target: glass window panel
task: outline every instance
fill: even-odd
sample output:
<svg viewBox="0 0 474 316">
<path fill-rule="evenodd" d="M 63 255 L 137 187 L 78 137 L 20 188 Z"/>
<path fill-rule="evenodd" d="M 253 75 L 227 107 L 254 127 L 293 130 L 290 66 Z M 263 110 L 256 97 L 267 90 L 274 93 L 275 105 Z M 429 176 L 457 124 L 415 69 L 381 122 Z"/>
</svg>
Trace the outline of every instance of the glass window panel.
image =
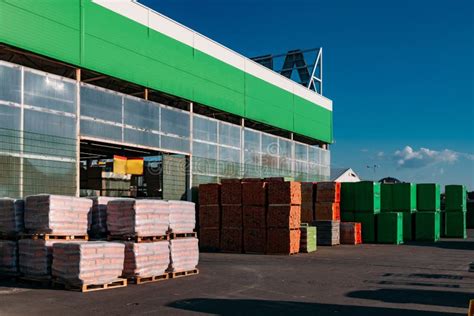
<svg viewBox="0 0 474 316">
<path fill-rule="evenodd" d="M 260 152 L 261 150 L 260 137 L 260 133 L 258 132 L 247 129 L 245 129 L 244 132 L 244 149 L 247 151 Z"/>
<path fill-rule="evenodd" d="M 325 166 L 329 166 L 330 164 L 330 151 L 328 150 L 321 150 L 321 164 Z"/>
<path fill-rule="evenodd" d="M 291 176 L 292 163 L 291 159 L 285 158 L 280 158 L 279 163 L 279 168 L 284 176 Z"/>
<path fill-rule="evenodd" d="M 195 156 L 203 158 L 207 158 L 215 160 L 217 160 L 217 146 L 215 145 L 196 142 L 193 142 L 193 156 Z"/>
<path fill-rule="evenodd" d="M 121 142 L 122 140 L 122 128 L 119 126 L 110 125 L 88 120 L 81 120 L 80 125 L 81 130 L 80 131 L 81 136 L 88 136 L 100 138 L 109 139 Z"/>
<path fill-rule="evenodd" d="M 180 136 L 185 137 L 189 137 L 190 133 L 189 120 L 189 113 L 179 111 L 167 108 L 161 107 L 161 127 L 163 132 Z"/>
<path fill-rule="evenodd" d="M 81 115 L 119 123 L 122 123 L 122 96 L 112 92 L 108 92 L 86 85 L 82 85 L 80 93 L 81 97 Z"/>
<path fill-rule="evenodd" d="M 76 86 L 74 83 L 44 75 L 25 71 L 25 93 L 24 100 L 25 104 L 35 106 L 71 113 L 76 113 Z"/>
<path fill-rule="evenodd" d="M 240 163 L 240 150 L 224 147 L 219 147 L 219 160 L 224 161 Z"/>
<path fill-rule="evenodd" d="M 21 112 L 20 108 L 3 105 L 0 104 L 0 128 L 5 129 L 15 130 L 19 130 L 20 128 L 20 112 Z"/>
<path fill-rule="evenodd" d="M 320 162 L 320 153 L 321 151 L 319 147 L 315 146 L 309 146 L 309 154 L 308 161 L 314 163 L 319 164 Z"/>
<path fill-rule="evenodd" d="M 30 110 L 25 110 L 24 113 L 25 124 L 24 127 L 25 132 L 35 133 L 68 138 L 76 138 L 76 122 L 75 118 L 59 115 L 49 113 L 41 112 Z"/>
<path fill-rule="evenodd" d="M 278 138 L 267 134 L 262 134 L 262 153 L 266 155 L 270 155 L 277 156 L 278 154 Z"/>
<path fill-rule="evenodd" d="M 177 151 L 185 153 L 189 153 L 189 141 L 188 139 L 169 136 L 161 135 L 161 147 L 165 149 L 168 149 L 172 151 Z"/>
<path fill-rule="evenodd" d="M 215 159 L 211 159 L 198 157 L 193 157 L 193 174 L 217 175 L 217 162 Z"/>
<path fill-rule="evenodd" d="M 193 116 L 193 138 L 195 139 L 207 141 L 217 143 L 217 122 L 203 117 Z"/>
<path fill-rule="evenodd" d="M 160 111 L 159 105 L 145 100 L 133 99 L 125 97 L 124 100 L 124 123 L 138 128 L 159 131 L 159 109 Z"/>
<path fill-rule="evenodd" d="M 244 152 L 244 163 L 247 164 L 251 164 L 261 166 L 261 155 L 260 153 L 252 152 Z"/>
<path fill-rule="evenodd" d="M 235 147 L 240 148 L 241 127 L 237 126 L 223 123 L 219 122 L 219 143 L 223 145 L 226 145 Z"/>
<path fill-rule="evenodd" d="M 24 183 L 24 196 L 38 194 L 47 192 L 49 194 L 75 195 L 76 185 L 76 164 L 74 163 L 24 158 L 24 175 L 23 179 Z"/>
<path fill-rule="evenodd" d="M 285 140 L 280 138 L 279 141 L 279 153 L 280 157 L 292 158 L 292 142 L 289 140 Z"/>
<path fill-rule="evenodd" d="M 308 146 L 304 144 L 296 143 L 295 144 L 295 159 L 305 161 L 309 160 L 308 159 Z"/>
<path fill-rule="evenodd" d="M 4 65 L 0 65 L 0 100 L 2 100 L 17 103 L 21 103 L 21 73 L 20 68 L 16 67 L 8 67 Z"/>
<path fill-rule="evenodd" d="M 144 131 L 139 131 L 131 129 L 125 128 L 124 131 L 124 142 L 132 144 L 145 145 L 143 146 L 155 147 L 159 148 L 160 146 L 160 135 Z"/>
</svg>

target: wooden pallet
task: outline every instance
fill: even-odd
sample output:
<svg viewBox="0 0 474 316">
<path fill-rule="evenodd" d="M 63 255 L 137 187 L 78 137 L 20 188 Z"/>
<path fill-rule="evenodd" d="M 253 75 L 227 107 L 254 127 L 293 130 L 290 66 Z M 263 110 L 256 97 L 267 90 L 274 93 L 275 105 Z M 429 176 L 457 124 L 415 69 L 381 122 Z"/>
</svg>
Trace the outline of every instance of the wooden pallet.
<svg viewBox="0 0 474 316">
<path fill-rule="evenodd" d="M 53 279 L 53 285 L 64 288 L 64 289 L 72 291 L 87 292 L 97 291 L 117 288 L 126 287 L 128 283 L 127 279 L 119 278 L 117 280 L 109 283 L 101 284 L 94 284 L 72 285 L 66 281 L 59 279 Z"/>
<path fill-rule="evenodd" d="M 118 240 L 125 241 L 131 241 L 139 243 L 144 242 L 145 242 L 165 241 L 169 240 L 169 235 L 167 234 L 168 235 L 152 236 L 145 236 L 125 235 L 108 235 L 107 238 L 108 241 Z"/>
<path fill-rule="evenodd" d="M 153 282 L 157 282 L 161 281 L 168 280 L 170 277 L 169 273 L 165 273 L 165 274 L 147 277 L 141 277 L 137 276 L 130 278 L 128 278 L 129 283 L 138 285 L 140 284 L 144 284 Z"/>
<path fill-rule="evenodd" d="M 195 275 L 199 274 L 199 270 L 198 269 L 194 269 L 192 270 L 177 272 L 170 272 L 169 274 L 170 278 L 177 278 L 184 277 L 188 276 Z"/>
<path fill-rule="evenodd" d="M 195 232 L 191 232 L 189 233 L 170 233 L 171 240 L 172 239 L 184 238 L 189 237 L 197 237 L 197 233 Z"/>
<path fill-rule="evenodd" d="M 67 240 L 88 241 L 89 239 L 88 235 L 72 235 L 52 234 L 24 234 L 20 237 L 23 239 L 44 240 Z"/>
</svg>

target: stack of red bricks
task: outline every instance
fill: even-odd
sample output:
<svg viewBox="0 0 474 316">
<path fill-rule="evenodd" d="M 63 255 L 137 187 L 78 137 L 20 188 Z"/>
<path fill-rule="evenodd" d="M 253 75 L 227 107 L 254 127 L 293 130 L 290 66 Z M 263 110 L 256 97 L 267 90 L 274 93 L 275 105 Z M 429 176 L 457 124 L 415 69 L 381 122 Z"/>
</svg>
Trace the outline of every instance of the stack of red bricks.
<svg viewBox="0 0 474 316">
<path fill-rule="evenodd" d="M 218 251 L 220 248 L 220 238 L 221 216 L 220 195 L 221 197 L 221 184 L 211 183 L 209 184 L 201 184 L 199 187 L 199 214 L 198 218 L 199 222 L 199 242 L 201 250 L 212 251 Z"/>
<path fill-rule="evenodd" d="M 221 187 L 221 242 L 220 247 L 222 252 L 241 253 L 243 249 L 243 222 L 242 199 L 242 186 L 239 179 L 223 179 Z"/>
<path fill-rule="evenodd" d="M 314 188 L 317 186 L 311 182 L 301 182 L 301 222 L 311 224 L 315 220 L 314 209 Z"/>
<path fill-rule="evenodd" d="M 340 202 L 341 182 L 320 182 L 316 184 L 315 216 L 317 221 L 340 221 Z"/>
<path fill-rule="evenodd" d="M 355 245 L 360 244 L 362 243 L 361 228 L 361 223 L 355 222 L 341 222 L 340 225 L 340 243 L 343 244 L 350 244 Z"/>
<path fill-rule="evenodd" d="M 268 201 L 267 224 L 267 244 L 266 251 L 270 254 L 294 254 L 299 252 L 300 242 L 301 206 L 301 200 L 302 194 L 301 187 L 301 183 L 292 181 L 287 182 L 279 181 L 272 181 L 268 183 Z"/>
<path fill-rule="evenodd" d="M 245 253 L 258 253 L 262 254 L 266 253 L 267 241 L 267 189 L 268 183 L 260 179 L 243 179 L 242 184 L 243 221 L 244 232 L 243 239 Z"/>
</svg>

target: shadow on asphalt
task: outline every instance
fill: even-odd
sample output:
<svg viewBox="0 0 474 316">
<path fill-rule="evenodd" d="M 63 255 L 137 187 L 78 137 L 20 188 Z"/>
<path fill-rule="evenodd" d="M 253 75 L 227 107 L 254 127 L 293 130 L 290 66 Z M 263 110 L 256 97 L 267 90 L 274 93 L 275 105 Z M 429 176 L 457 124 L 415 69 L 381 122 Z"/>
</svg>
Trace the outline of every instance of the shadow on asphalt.
<svg viewBox="0 0 474 316">
<path fill-rule="evenodd" d="M 404 243 L 407 245 L 414 246 L 430 247 L 446 249 L 455 250 L 474 250 L 474 241 L 470 240 L 464 240 L 466 241 L 458 240 L 440 240 L 442 241 L 434 242 L 426 242 L 412 241 Z"/>
<path fill-rule="evenodd" d="M 413 289 L 377 289 L 379 290 L 365 291 L 354 291 L 347 294 L 346 296 L 353 298 L 366 299 L 390 303 L 405 304 L 415 304 L 428 305 L 452 307 L 465 308 L 467 309 L 469 304 L 469 300 L 474 298 L 474 294 L 464 292 L 446 291 L 437 291 Z"/>
<path fill-rule="evenodd" d="M 335 314 L 357 316 L 381 316 L 397 316 L 401 315 L 408 316 L 455 316 L 461 315 L 457 313 L 447 313 L 406 309 L 378 307 L 313 303 L 284 301 L 259 300 L 241 299 L 226 299 L 194 298 L 196 299 L 182 300 L 173 302 L 167 305 L 169 307 L 194 312 L 207 313 L 227 316 L 228 315 L 283 315 L 303 313 L 310 315 L 331 315 Z"/>
</svg>

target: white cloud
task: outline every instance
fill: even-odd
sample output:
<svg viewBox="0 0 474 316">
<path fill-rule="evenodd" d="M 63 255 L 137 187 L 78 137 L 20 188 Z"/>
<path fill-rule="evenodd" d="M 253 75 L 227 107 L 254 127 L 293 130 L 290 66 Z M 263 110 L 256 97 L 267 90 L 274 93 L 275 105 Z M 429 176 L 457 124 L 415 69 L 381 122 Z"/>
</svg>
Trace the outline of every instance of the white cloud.
<svg viewBox="0 0 474 316">
<path fill-rule="evenodd" d="M 393 156 L 398 166 L 402 168 L 421 168 L 430 165 L 441 163 L 446 163 L 451 164 L 456 162 L 461 157 L 468 159 L 474 159 L 474 155 L 456 152 L 448 149 L 445 149 L 441 151 L 432 150 L 427 148 L 421 148 L 418 150 L 414 150 L 411 146 L 407 146 L 401 150 L 396 151 Z"/>
<path fill-rule="evenodd" d="M 380 159 L 381 158 L 385 156 L 385 153 L 382 151 L 381 151 L 377 153 L 377 155 Z"/>
</svg>

